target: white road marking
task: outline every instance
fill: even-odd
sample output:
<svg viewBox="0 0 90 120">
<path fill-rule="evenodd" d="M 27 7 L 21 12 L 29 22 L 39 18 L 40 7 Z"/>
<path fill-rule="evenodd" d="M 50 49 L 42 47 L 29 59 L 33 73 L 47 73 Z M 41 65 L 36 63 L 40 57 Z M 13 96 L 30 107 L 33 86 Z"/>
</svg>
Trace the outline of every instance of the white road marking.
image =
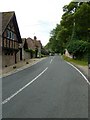
<svg viewBox="0 0 90 120">
<path fill-rule="evenodd" d="M 54 55 L 53 60 L 55 57 Z"/>
<path fill-rule="evenodd" d="M 50 62 L 50 64 L 51 64 L 53 60 L 55 57 L 53 57 Z"/>
<path fill-rule="evenodd" d="M 72 63 L 66 62 L 79 72 L 89 85 L 90 85 L 90 83 L 83 73 L 73 65 L 71 64 Z"/>
<path fill-rule="evenodd" d="M 51 58 L 50 65 L 52 63 L 52 59 Z"/>
<path fill-rule="evenodd" d="M 47 66 L 47 68 L 40 73 L 40 74 L 27 84 L 23 87 L 20 89 L 15 93 L 3 101 L 1 104 L 4 104 L 8 102 L 9 101 L 18 94 L 27 87 L 31 84 L 43 74 L 48 68 Z"/>
</svg>

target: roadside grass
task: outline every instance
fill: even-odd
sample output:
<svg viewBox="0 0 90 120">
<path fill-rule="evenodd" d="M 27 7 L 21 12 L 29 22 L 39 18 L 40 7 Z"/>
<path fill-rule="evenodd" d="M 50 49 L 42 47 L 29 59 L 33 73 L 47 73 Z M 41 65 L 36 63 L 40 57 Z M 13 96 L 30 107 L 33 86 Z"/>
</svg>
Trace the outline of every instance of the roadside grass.
<svg viewBox="0 0 90 120">
<path fill-rule="evenodd" d="M 84 60 L 79 60 L 70 58 L 64 55 L 63 56 L 62 55 L 63 59 L 71 63 L 83 66 L 88 66 L 88 61 Z"/>
</svg>

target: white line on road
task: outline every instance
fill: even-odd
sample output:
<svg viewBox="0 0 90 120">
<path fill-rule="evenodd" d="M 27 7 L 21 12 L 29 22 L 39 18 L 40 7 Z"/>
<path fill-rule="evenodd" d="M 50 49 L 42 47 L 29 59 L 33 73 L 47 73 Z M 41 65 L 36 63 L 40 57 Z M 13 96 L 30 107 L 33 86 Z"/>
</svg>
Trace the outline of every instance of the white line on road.
<svg viewBox="0 0 90 120">
<path fill-rule="evenodd" d="M 52 63 L 52 59 L 51 58 L 50 65 Z"/>
<path fill-rule="evenodd" d="M 51 64 L 53 60 L 55 57 L 53 57 L 50 62 L 50 64 Z"/>
<path fill-rule="evenodd" d="M 66 62 L 70 65 L 80 73 L 89 85 L 90 85 L 90 83 L 83 73 L 73 65 L 71 64 L 72 63 Z"/>
<path fill-rule="evenodd" d="M 55 57 L 54 55 L 53 60 Z"/>
<path fill-rule="evenodd" d="M 8 102 L 9 101 L 18 94 L 27 87 L 31 84 L 43 74 L 48 68 L 47 66 L 47 68 L 40 73 L 40 74 L 27 84 L 23 87 L 20 89 L 15 93 L 3 101 L 1 104 L 4 104 Z"/>
</svg>

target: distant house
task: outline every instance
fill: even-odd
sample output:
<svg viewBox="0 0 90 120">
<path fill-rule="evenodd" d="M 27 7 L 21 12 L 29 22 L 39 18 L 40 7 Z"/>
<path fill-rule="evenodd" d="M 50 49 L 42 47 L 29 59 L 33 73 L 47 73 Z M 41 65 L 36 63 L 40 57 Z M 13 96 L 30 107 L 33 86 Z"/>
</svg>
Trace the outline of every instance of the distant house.
<svg viewBox="0 0 90 120">
<path fill-rule="evenodd" d="M 29 37 L 26 39 L 25 44 L 24 44 L 26 49 L 28 49 L 30 52 L 29 52 L 30 57 L 29 58 L 35 58 L 35 44 L 34 44 L 34 40 L 32 38 Z M 27 44 L 27 48 L 26 48 L 26 45 L 25 44 Z"/>
<path fill-rule="evenodd" d="M 37 54 L 37 57 L 41 57 L 42 44 L 40 40 L 37 40 L 36 42 L 37 52 L 38 50 Z"/>
<path fill-rule="evenodd" d="M 15 12 L 2 12 L 2 37 L 0 41 L 1 41 L 0 44 L 0 45 L 2 48 L 2 67 L 9 66 L 14 64 L 21 60 L 22 60 L 22 49 L 20 45 L 21 45 L 22 41 L 19 30 L 18 25 L 15 14 Z"/>
<path fill-rule="evenodd" d="M 33 38 L 35 39 L 33 39 L 29 37 L 30 38 L 25 39 L 27 38 L 24 38 L 22 39 L 23 43 L 23 49 L 24 47 L 23 52 L 23 59 L 33 58 L 37 57 L 35 58 L 40 57 L 41 57 L 41 52 L 42 46 L 41 41 L 36 39 L 36 37 Z M 31 51 L 26 53 L 27 52 L 24 51 Z"/>
<path fill-rule="evenodd" d="M 26 39 L 28 46 L 29 49 L 35 50 L 36 46 L 35 48 L 35 43 L 33 39 L 29 37 L 29 38 Z"/>
<path fill-rule="evenodd" d="M 34 42 L 35 48 L 37 52 L 36 53 L 36 57 L 41 57 L 42 44 L 40 40 L 39 39 L 38 41 L 36 36 L 34 36 Z"/>
<path fill-rule="evenodd" d="M 22 38 L 23 49 L 22 50 L 22 59 L 24 60 L 32 58 L 31 53 L 32 52 L 27 52 L 27 50 L 29 50 L 28 44 L 29 45 L 27 42 L 27 39 L 26 38 Z"/>
</svg>

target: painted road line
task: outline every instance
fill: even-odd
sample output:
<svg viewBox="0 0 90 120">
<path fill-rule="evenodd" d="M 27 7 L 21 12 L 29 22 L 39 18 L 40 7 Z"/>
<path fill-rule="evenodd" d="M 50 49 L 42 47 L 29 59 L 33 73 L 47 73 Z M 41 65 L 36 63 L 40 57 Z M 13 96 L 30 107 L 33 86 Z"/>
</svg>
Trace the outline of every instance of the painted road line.
<svg viewBox="0 0 90 120">
<path fill-rule="evenodd" d="M 54 55 L 53 60 L 55 57 Z"/>
<path fill-rule="evenodd" d="M 4 104 L 8 102 L 9 101 L 18 94 L 26 88 L 36 80 L 44 73 L 45 73 L 45 72 L 48 68 L 48 67 L 44 70 L 37 76 L 31 81 L 23 87 L 20 89 L 15 93 L 3 101 L 1 104 Z"/>
<path fill-rule="evenodd" d="M 50 64 L 51 64 L 53 60 L 55 57 L 53 57 L 50 62 Z"/>
<path fill-rule="evenodd" d="M 51 64 L 53 59 L 51 59 L 50 64 Z"/>
<path fill-rule="evenodd" d="M 90 83 L 83 73 L 77 68 L 73 65 L 71 64 L 72 63 L 66 62 L 79 72 L 89 85 L 90 85 Z"/>
</svg>

